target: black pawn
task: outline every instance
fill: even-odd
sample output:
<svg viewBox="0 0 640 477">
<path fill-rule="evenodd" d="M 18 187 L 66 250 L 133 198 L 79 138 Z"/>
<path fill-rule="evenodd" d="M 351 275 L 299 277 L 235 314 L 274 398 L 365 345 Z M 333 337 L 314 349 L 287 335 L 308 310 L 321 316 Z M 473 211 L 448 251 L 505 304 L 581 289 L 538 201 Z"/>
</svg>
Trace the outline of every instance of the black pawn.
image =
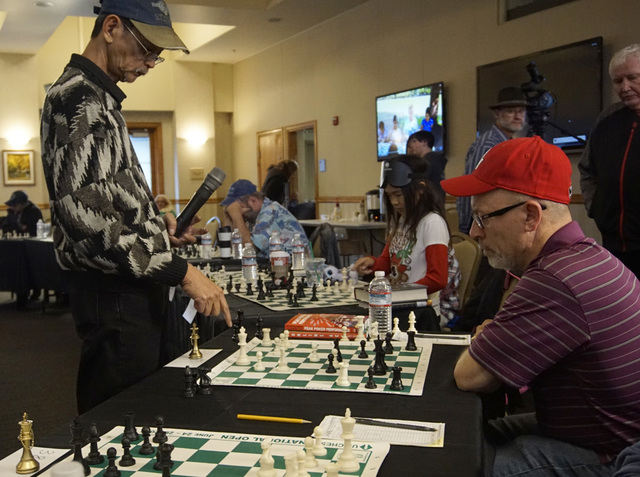
<svg viewBox="0 0 640 477">
<path fill-rule="evenodd" d="M 124 414 L 125 421 L 124 434 L 129 440 L 130 442 L 134 442 L 139 440 L 139 435 L 135 427 L 134 422 L 135 414 L 130 411 Z"/>
<path fill-rule="evenodd" d="M 391 343 L 392 334 L 388 331 L 385 336 L 385 345 L 384 350 L 386 354 L 392 354 L 394 350 L 393 346 Z"/>
<path fill-rule="evenodd" d="M 153 442 L 160 444 L 167 442 L 167 437 L 166 433 L 163 428 L 164 424 L 164 418 L 161 416 L 156 416 L 156 426 L 157 430 L 153 438 Z"/>
<path fill-rule="evenodd" d="M 267 285 L 267 290 L 266 297 L 270 298 L 274 298 L 273 289 L 275 285 L 273 282 L 272 282 Z"/>
<path fill-rule="evenodd" d="M 89 428 L 89 433 L 90 451 L 86 459 L 87 463 L 90 465 L 96 465 L 104 462 L 104 456 L 99 452 L 98 447 L 98 442 L 101 440 L 99 436 L 96 424 L 93 422 Z"/>
<path fill-rule="evenodd" d="M 306 298 L 306 295 L 304 289 L 304 283 L 300 282 L 297 287 L 297 294 L 299 298 Z"/>
<path fill-rule="evenodd" d="M 296 294 L 294 295 L 293 296 L 293 302 L 291 306 L 294 307 L 300 307 L 299 303 L 298 302 L 298 295 Z"/>
<path fill-rule="evenodd" d="M 404 386 L 401 379 L 401 374 L 402 368 L 400 367 L 394 366 L 392 369 L 392 375 L 393 373 L 392 381 L 390 387 L 391 390 L 403 390 Z"/>
<path fill-rule="evenodd" d="M 258 291 L 257 300 L 262 301 L 266 299 L 264 289 L 264 288 L 259 280 L 258 287 Z"/>
<path fill-rule="evenodd" d="M 312 295 L 310 299 L 310 301 L 318 301 L 317 292 L 317 286 L 315 283 L 312 288 Z"/>
<path fill-rule="evenodd" d="M 263 320 L 260 314 L 258 316 L 256 320 L 256 330 L 255 337 L 259 339 L 260 340 L 262 340 L 264 336 L 263 327 Z"/>
<path fill-rule="evenodd" d="M 366 341 L 365 340 L 361 340 L 360 343 L 361 350 L 358 355 L 358 358 L 364 359 L 368 358 L 368 355 L 365 349 L 366 343 Z"/>
<path fill-rule="evenodd" d="M 377 385 L 373 378 L 374 374 L 374 370 L 372 366 L 369 366 L 368 371 L 367 369 L 368 376 L 368 380 L 366 384 L 365 383 L 365 388 L 370 389 L 378 388 L 377 387 Z"/>
<path fill-rule="evenodd" d="M 328 356 L 328 365 L 326 371 L 326 373 L 331 374 L 335 374 L 337 371 L 333 364 L 334 359 L 334 355 L 331 353 L 329 353 Z"/>
<path fill-rule="evenodd" d="M 239 293 L 241 288 L 241 284 L 240 283 L 236 283 L 235 286 L 236 293 Z"/>
<path fill-rule="evenodd" d="M 342 362 L 343 360 L 340 348 L 340 340 L 339 338 L 335 338 L 334 341 L 334 350 L 335 348 L 337 352 L 336 356 L 337 362 Z"/>
<path fill-rule="evenodd" d="M 107 451 L 107 456 L 109 464 L 104 474 L 104 477 L 120 477 L 121 473 L 118 469 L 115 463 L 116 457 L 116 449 L 113 447 L 109 447 Z"/>
<path fill-rule="evenodd" d="M 231 276 L 229 276 L 229 281 L 226 288 L 228 293 L 232 293 L 233 289 L 233 277 Z"/>
<path fill-rule="evenodd" d="M 141 430 L 143 437 L 143 443 L 138 450 L 139 455 L 152 455 L 156 452 L 153 446 L 150 441 L 150 436 L 151 432 L 149 426 L 144 426 Z"/>
<path fill-rule="evenodd" d="M 246 286 L 246 295 L 248 296 L 252 296 L 254 293 L 252 287 L 252 283 L 250 282 L 248 282 Z"/>
<path fill-rule="evenodd" d="M 417 347 L 415 341 L 415 336 L 416 332 L 414 331 L 407 331 L 408 339 L 407 343 L 405 347 L 405 350 L 410 351 L 416 351 Z"/>
<path fill-rule="evenodd" d="M 184 386 L 185 386 L 183 391 L 182 396 L 186 398 L 191 398 L 195 396 L 194 390 L 195 386 L 194 379 L 195 378 L 194 373 L 188 365 L 184 369 Z"/>
<path fill-rule="evenodd" d="M 243 309 L 239 309 L 237 312 L 237 322 L 239 329 L 243 327 L 244 323 L 244 311 Z"/>
<path fill-rule="evenodd" d="M 130 450 L 131 446 L 130 440 L 125 436 L 122 439 L 123 455 L 118 464 L 123 467 L 129 467 L 135 465 L 135 460 L 131 454 Z"/>
<path fill-rule="evenodd" d="M 293 306 L 293 294 L 290 292 L 287 293 L 288 302 L 288 306 Z"/>
</svg>

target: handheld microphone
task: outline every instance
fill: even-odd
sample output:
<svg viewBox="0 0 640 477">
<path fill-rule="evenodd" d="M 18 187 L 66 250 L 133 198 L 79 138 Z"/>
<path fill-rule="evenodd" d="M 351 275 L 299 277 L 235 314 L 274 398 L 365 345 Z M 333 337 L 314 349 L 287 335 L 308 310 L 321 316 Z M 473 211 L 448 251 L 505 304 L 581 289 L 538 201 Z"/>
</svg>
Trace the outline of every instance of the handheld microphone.
<svg viewBox="0 0 640 477">
<path fill-rule="evenodd" d="M 177 224 L 175 236 L 179 238 L 191 223 L 195 215 L 211 196 L 222 184 L 227 174 L 218 167 L 214 167 L 207 175 L 203 182 L 190 199 L 183 211 L 180 212 L 176 218 Z"/>
</svg>

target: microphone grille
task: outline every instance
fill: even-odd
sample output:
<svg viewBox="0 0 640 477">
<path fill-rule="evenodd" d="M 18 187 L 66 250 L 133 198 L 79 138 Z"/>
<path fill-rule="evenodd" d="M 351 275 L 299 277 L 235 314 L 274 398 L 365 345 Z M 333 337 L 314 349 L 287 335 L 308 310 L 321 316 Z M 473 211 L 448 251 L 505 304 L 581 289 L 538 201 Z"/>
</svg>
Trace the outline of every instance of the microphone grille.
<svg viewBox="0 0 640 477">
<path fill-rule="evenodd" d="M 221 186 L 226 177 L 226 173 L 218 167 L 214 167 L 207 175 L 204 180 L 205 185 L 211 189 L 215 189 Z"/>
</svg>

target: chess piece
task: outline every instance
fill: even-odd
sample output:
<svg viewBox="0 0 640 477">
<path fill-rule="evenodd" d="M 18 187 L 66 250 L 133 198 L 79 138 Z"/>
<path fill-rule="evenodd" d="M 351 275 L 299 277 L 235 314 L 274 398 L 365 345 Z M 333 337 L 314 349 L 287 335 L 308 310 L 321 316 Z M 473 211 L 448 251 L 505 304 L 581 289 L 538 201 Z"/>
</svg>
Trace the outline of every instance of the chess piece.
<svg viewBox="0 0 640 477">
<path fill-rule="evenodd" d="M 122 467 L 129 467 L 135 465 L 135 460 L 131 454 L 130 450 L 131 446 L 130 440 L 124 435 L 122 439 L 123 455 L 121 459 L 120 458 L 119 465 Z"/>
<path fill-rule="evenodd" d="M 314 302 L 319 300 L 317 296 L 317 286 L 315 283 L 312 287 L 312 295 L 310 299 L 310 301 Z"/>
<path fill-rule="evenodd" d="M 271 329 L 269 328 L 263 328 L 263 336 L 261 345 L 265 347 L 269 347 L 273 345 L 272 341 L 270 337 L 270 333 Z"/>
<path fill-rule="evenodd" d="M 315 456 L 324 456 L 328 453 L 321 440 L 323 434 L 322 428 L 319 425 L 314 428 L 314 435 L 315 439 L 313 449 L 312 451 Z"/>
<path fill-rule="evenodd" d="M 364 359 L 368 358 L 368 355 L 365 349 L 366 345 L 366 342 L 363 338 L 360 342 L 361 351 L 359 352 L 358 357 L 359 358 Z"/>
<path fill-rule="evenodd" d="M 263 319 L 261 315 L 258 315 L 256 321 L 256 330 L 255 337 L 259 339 L 260 340 L 262 340 L 264 335 L 263 330 Z"/>
<path fill-rule="evenodd" d="M 326 371 L 326 373 L 331 374 L 335 374 L 337 371 L 335 367 L 334 366 L 333 362 L 335 358 L 333 353 L 329 353 L 328 356 L 328 365 Z"/>
<path fill-rule="evenodd" d="M 401 379 L 401 374 L 402 368 L 395 365 L 392 369 L 392 375 L 393 373 L 392 381 L 390 385 L 390 389 L 395 391 L 404 389 L 404 386 Z"/>
<path fill-rule="evenodd" d="M 407 331 L 408 339 L 407 343 L 405 347 L 405 350 L 410 351 L 416 351 L 417 347 L 415 341 L 415 336 L 416 332 L 414 331 Z"/>
<path fill-rule="evenodd" d="M 250 282 L 249 281 L 246 285 L 246 295 L 248 296 L 252 296 L 254 293 L 252 287 L 252 283 Z"/>
<path fill-rule="evenodd" d="M 254 366 L 254 370 L 257 371 L 261 372 L 265 370 L 265 367 L 263 361 L 262 363 L 263 353 L 259 350 L 256 354 L 257 360 L 256 364 Z"/>
<path fill-rule="evenodd" d="M 336 356 L 337 362 L 342 362 L 342 356 L 339 343 L 341 343 L 340 342 L 339 338 L 335 338 L 334 341 L 334 348 L 336 351 Z"/>
<path fill-rule="evenodd" d="M 210 395 L 212 391 L 211 388 L 211 379 L 208 374 L 211 372 L 211 368 L 206 367 L 202 365 L 197 368 L 197 372 L 199 383 L 197 390 L 197 394 L 202 395 Z"/>
<path fill-rule="evenodd" d="M 125 423 L 124 430 L 124 435 L 132 442 L 139 440 L 139 435 L 136 430 L 134 423 L 135 413 L 129 411 L 124 414 Z"/>
<path fill-rule="evenodd" d="M 40 465 L 35 459 L 32 453 L 32 449 L 34 445 L 33 421 L 28 419 L 28 415 L 25 411 L 23 418 L 18 424 L 20 425 L 20 433 L 18 437 L 22 446 L 22 454 L 20 460 L 16 466 L 16 472 L 19 474 L 27 474 L 39 471 Z"/>
<path fill-rule="evenodd" d="M 364 334 L 364 316 L 358 315 L 360 316 L 356 316 L 357 324 L 356 323 L 357 334 L 354 341 L 359 342 L 365 339 L 366 338 Z"/>
<path fill-rule="evenodd" d="M 235 342 L 237 343 L 239 339 L 238 336 L 239 331 L 240 327 L 238 324 L 239 323 L 233 323 L 232 330 L 233 328 L 233 333 L 231 338 L 233 342 Z"/>
<path fill-rule="evenodd" d="M 167 442 L 167 437 L 166 433 L 163 428 L 164 424 L 164 419 L 162 416 L 158 416 L 155 418 L 156 422 L 156 432 L 153 438 L 153 442 L 160 444 Z"/>
<path fill-rule="evenodd" d="M 341 331 L 342 331 L 342 335 L 340 339 L 340 341 L 344 342 L 348 342 L 349 341 L 348 334 L 348 327 L 345 325 L 343 325 Z"/>
<path fill-rule="evenodd" d="M 333 462 L 330 462 L 326 464 L 325 469 L 325 477 L 338 477 L 339 475 L 339 467 L 337 463 Z"/>
<path fill-rule="evenodd" d="M 388 331 L 385 336 L 385 345 L 384 350 L 386 354 L 392 354 L 394 350 L 393 346 L 391 343 L 392 334 Z"/>
<path fill-rule="evenodd" d="M 293 301 L 291 305 L 293 307 L 300 307 L 300 305 L 298 301 L 298 296 L 299 295 L 295 294 L 293 296 Z"/>
<path fill-rule="evenodd" d="M 314 442 L 313 437 L 308 436 L 304 439 L 305 461 L 305 467 L 309 469 L 318 467 L 318 463 L 315 456 L 313 452 Z"/>
<path fill-rule="evenodd" d="M 257 473 L 258 477 L 276 477 L 276 472 L 274 468 L 275 461 L 270 452 L 271 442 L 271 438 L 265 438 L 261 444 L 262 454 L 259 460 L 260 468 Z"/>
<path fill-rule="evenodd" d="M 298 477 L 309 477 L 310 475 L 306 470 L 305 466 L 306 456 L 305 452 L 303 449 L 299 449 L 296 454 L 297 455 Z"/>
<path fill-rule="evenodd" d="M 83 427 L 78 420 L 77 416 L 73 422 L 70 426 L 70 430 L 72 437 L 70 443 L 72 446 L 73 456 L 73 460 L 82 464 L 84 469 L 85 475 L 90 475 L 90 470 L 88 465 L 82 454 L 82 448 L 84 444 L 84 440 L 82 436 L 83 432 Z"/>
<path fill-rule="evenodd" d="M 351 412 L 349 408 L 347 408 L 344 417 L 340 420 L 343 432 L 341 436 L 344 442 L 343 450 L 337 462 L 340 471 L 349 473 L 358 471 L 360 467 L 352 448 L 351 443 L 354 436 L 353 431 L 355 424 L 355 419 L 351 417 Z"/>
<path fill-rule="evenodd" d="M 158 447 L 158 451 L 156 455 L 157 459 L 153 466 L 154 470 L 163 471 L 164 468 L 169 468 L 173 467 L 174 463 L 171 459 L 171 454 L 174 449 L 174 446 L 166 442 L 164 442 Z"/>
<path fill-rule="evenodd" d="M 87 463 L 90 465 L 96 465 L 104 462 L 104 456 L 99 452 L 98 447 L 98 442 L 101 440 L 99 436 L 96 424 L 92 423 L 89 428 L 89 433 L 90 451 L 86 458 Z"/>
<path fill-rule="evenodd" d="M 284 458 L 285 462 L 285 467 L 286 471 L 283 477 L 298 477 L 297 458 L 297 453 L 287 454 Z"/>
<path fill-rule="evenodd" d="M 189 355 L 189 359 L 202 359 L 203 355 L 199 349 L 198 342 L 199 337 L 197 324 L 194 321 L 191 327 L 191 331 L 190 340 L 192 345 L 192 349 Z"/>
<path fill-rule="evenodd" d="M 338 377 L 336 381 L 336 385 L 340 387 L 351 387 L 351 382 L 349 378 L 348 372 L 349 364 L 346 360 L 339 363 L 339 367 L 340 369 Z"/>
<path fill-rule="evenodd" d="M 370 321 L 370 327 L 369 331 L 370 339 L 374 340 L 378 339 L 378 323 L 375 321 Z"/>
<path fill-rule="evenodd" d="M 320 360 L 317 351 L 318 346 L 317 343 L 313 343 L 312 346 L 312 350 L 309 356 L 309 361 L 312 362 L 319 362 Z"/>
<path fill-rule="evenodd" d="M 182 396 L 186 398 L 192 398 L 195 394 L 194 390 L 195 386 L 194 380 L 195 376 L 194 375 L 195 373 L 191 370 L 190 366 L 186 365 L 184 371 L 184 383 L 185 387 L 183 391 Z"/>
<path fill-rule="evenodd" d="M 409 327 L 407 331 L 410 331 L 417 332 L 417 329 L 415 328 L 416 318 L 415 314 L 412 310 L 409 314 L 408 319 Z"/>
<path fill-rule="evenodd" d="M 107 451 L 108 465 L 104 474 L 105 477 L 120 477 L 121 473 L 118 469 L 115 463 L 116 457 L 116 449 L 113 447 L 109 447 Z"/>
<path fill-rule="evenodd" d="M 370 365 L 367 371 L 368 375 L 368 380 L 366 384 L 365 383 L 365 388 L 369 389 L 373 389 L 377 388 L 377 385 L 373 377 L 374 375 L 374 368 Z"/>
<path fill-rule="evenodd" d="M 239 341 L 239 346 L 240 348 L 238 357 L 235 363 L 240 366 L 246 366 L 250 365 L 250 360 L 247 353 L 247 344 L 246 337 L 247 339 L 247 334 L 244 327 L 241 327 L 238 335 Z"/>
<path fill-rule="evenodd" d="M 401 331 L 399 327 L 399 318 L 395 317 L 394 319 L 393 317 L 393 325 L 392 332 L 394 336 L 396 333 L 400 333 Z"/>
<path fill-rule="evenodd" d="M 285 354 L 286 352 L 286 348 L 284 343 L 281 339 L 278 347 L 279 355 L 279 360 L 277 365 L 275 369 L 277 371 L 284 372 L 288 372 L 289 368 L 286 362 Z"/>
<path fill-rule="evenodd" d="M 382 347 L 383 340 L 377 339 L 374 340 L 375 346 L 375 357 L 373 369 L 376 376 L 382 376 L 387 374 L 388 368 L 386 364 L 384 359 L 385 353 Z"/>
<path fill-rule="evenodd" d="M 153 455 L 156 451 L 150 441 L 150 436 L 151 432 L 149 426 L 144 426 L 141 430 L 143 437 L 143 444 L 139 447 L 138 453 L 142 455 Z"/>
</svg>

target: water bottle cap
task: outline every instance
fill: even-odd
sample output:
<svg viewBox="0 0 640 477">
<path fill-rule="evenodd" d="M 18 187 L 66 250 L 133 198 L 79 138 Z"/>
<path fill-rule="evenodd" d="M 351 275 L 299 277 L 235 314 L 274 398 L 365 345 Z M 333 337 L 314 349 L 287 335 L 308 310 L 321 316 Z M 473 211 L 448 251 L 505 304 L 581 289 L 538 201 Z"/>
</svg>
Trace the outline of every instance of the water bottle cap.
<svg viewBox="0 0 640 477">
<path fill-rule="evenodd" d="M 375 271 L 374 274 L 375 277 L 383 277 L 385 276 L 385 272 L 380 270 L 379 271 Z"/>
</svg>

